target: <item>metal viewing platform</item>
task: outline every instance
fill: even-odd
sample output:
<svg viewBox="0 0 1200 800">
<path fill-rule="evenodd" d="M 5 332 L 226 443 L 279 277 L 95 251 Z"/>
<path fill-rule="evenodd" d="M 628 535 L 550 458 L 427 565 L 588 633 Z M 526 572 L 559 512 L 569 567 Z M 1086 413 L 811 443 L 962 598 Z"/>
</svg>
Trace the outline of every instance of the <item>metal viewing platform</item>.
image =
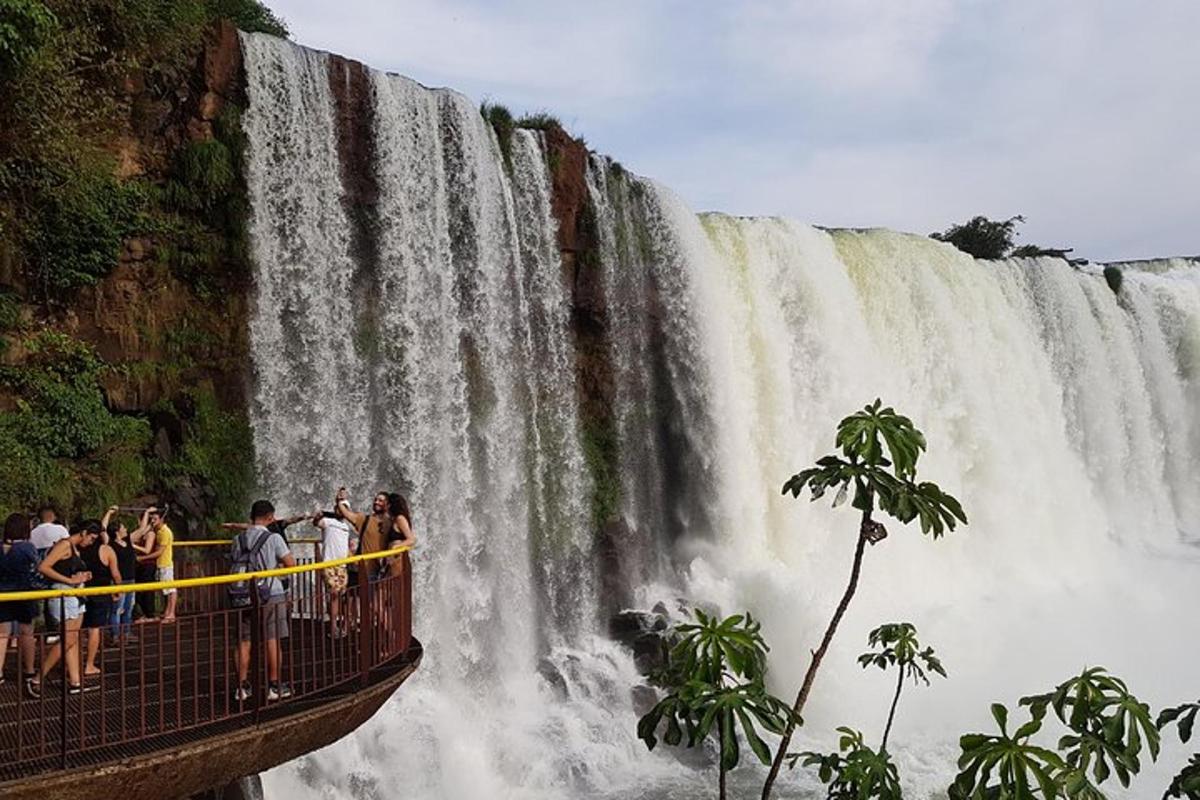
<svg viewBox="0 0 1200 800">
<path fill-rule="evenodd" d="M 336 741 L 369 719 L 421 662 L 422 646 L 412 637 L 411 568 L 405 548 L 323 562 L 298 557 L 296 567 L 230 576 L 226 541 L 176 544 L 205 551 L 199 559 L 176 558 L 177 581 L 120 586 L 121 592 L 160 591 L 170 585 L 180 593 L 177 621 L 133 625 L 136 643 L 103 647 L 96 662 L 101 675 L 83 679 L 83 692 L 70 695 L 62 660 L 43 681 L 40 698 L 26 695 L 19 654 L 10 646 L 0 697 L 0 797 L 21 800 L 94 798 L 99 784 L 124 800 L 170 800 L 212 791 Z M 251 591 L 252 608 L 231 609 L 227 600 L 228 583 L 287 577 L 286 604 L 290 635 L 281 640 L 280 678 L 292 696 L 269 701 L 262 612 L 256 591 Z M 235 659 L 242 617 L 250 625 L 250 698 L 239 699 Z M 348 586 L 334 618 L 322 570 L 339 565 L 357 569 L 357 581 Z M 91 589 L 0 594 L 0 600 L 36 600 L 61 604 L 68 595 L 112 594 L 115 586 Z M 38 666 L 57 645 L 48 643 L 49 630 L 34 634 Z M 384 558 L 399 562 L 389 576 L 372 581 L 368 576 Z M 81 670 L 88 634 L 80 632 Z"/>
</svg>

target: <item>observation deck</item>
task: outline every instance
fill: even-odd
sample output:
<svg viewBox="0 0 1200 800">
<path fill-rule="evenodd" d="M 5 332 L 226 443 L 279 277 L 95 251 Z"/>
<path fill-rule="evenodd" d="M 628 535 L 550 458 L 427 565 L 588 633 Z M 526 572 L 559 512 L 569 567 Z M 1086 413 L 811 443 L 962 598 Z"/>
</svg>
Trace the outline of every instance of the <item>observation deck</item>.
<svg viewBox="0 0 1200 800">
<path fill-rule="evenodd" d="M 423 648 L 411 634 L 411 565 L 405 548 L 321 563 L 317 544 L 310 557 L 297 557 L 296 567 L 230 576 L 227 541 L 177 542 L 174 582 L 121 585 L 122 592 L 159 591 L 171 585 L 179 592 L 177 621 L 134 624 L 135 643 L 102 647 L 96 662 L 102 674 L 83 680 L 83 692 L 69 695 L 62 659 L 43 680 L 40 698 L 27 696 L 22 682 L 20 654 L 10 645 L 0 692 L 0 797 L 15 800 L 91 800 L 102 786 L 123 800 L 171 800 L 211 792 L 332 743 L 367 721 L 419 665 Z M 287 577 L 286 605 L 290 636 L 281 640 L 280 681 L 292 689 L 290 698 L 268 701 L 263 618 L 256 590 L 249 609 L 229 609 L 228 583 Z M 250 627 L 250 698 L 239 700 L 235 656 L 242 617 Z M 322 570 L 340 564 L 358 570 L 358 580 L 347 587 L 334 617 Z M 63 604 L 66 596 L 112 595 L 114 586 L 71 591 L 0 593 L 0 601 L 24 599 Z M 367 576 L 383 558 L 400 562 L 398 573 L 372 581 Z M 46 642 L 53 629 L 34 634 L 37 666 L 56 645 Z M 88 633 L 80 632 L 81 671 Z"/>
</svg>

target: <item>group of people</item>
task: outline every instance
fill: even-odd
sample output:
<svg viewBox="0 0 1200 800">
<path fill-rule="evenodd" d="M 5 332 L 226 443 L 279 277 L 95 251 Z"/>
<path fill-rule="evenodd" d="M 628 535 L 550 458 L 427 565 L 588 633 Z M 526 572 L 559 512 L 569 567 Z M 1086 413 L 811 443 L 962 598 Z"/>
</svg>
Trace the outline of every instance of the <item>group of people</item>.
<svg viewBox="0 0 1200 800">
<path fill-rule="evenodd" d="M 60 522 L 55 508 L 48 505 L 40 509 L 36 526 L 28 516 L 14 512 L 5 522 L 0 550 L 0 593 L 88 587 L 115 587 L 140 581 L 173 581 L 174 535 L 158 508 L 143 509 L 138 527 L 131 533 L 123 522 L 113 519 L 120 508 L 112 505 L 101 519 L 80 519 L 68 528 Z M 116 645 L 138 641 L 133 631 L 134 594 L 112 593 L 82 597 L 70 596 L 42 601 L 12 601 L 0 603 L 0 684 L 10 640 L 16 638 L 24 689 L 31 698 L 40 696 L 42 679 L 63 659 L 66 667 L 69 694 L 82 692 L 82 678 L 101 674 L 96 661 L 102 642 L 102 631 L 109 630 Z M 37 618 L 44 619 L 51 648 L 37 666 L 34 627 Z M 165 609 L 159 619 L 167 624 L 175 620 L 176 596 L 174 588 L 166 588 Z M 154 619 L 156 611 L 153 592 L 139 597 L 144 619 Z M 81 631 L 87 631 L 83 662 L 81 670 Z"/>
<path fill-rule="evenodd" d="M 0 684 L 10 640 L 16 640 L 24 691 L 31 697 L 40 697 L 42 680 L 63 660 L 70 694 L 81 693 L 85 679 L 101 674 L 97 659 L 106 631 L 114 646 L 137 642 L 134 623 L 135 593 L 117 588 L 128 584 L 174 581 L 174 536 L 161 509 L 152 507 L 142 510 L 138 526 L 132 532 L 116 517 L 121 508 L 112 505 L 100 520 L 82 518 L 67 528 L 52 506 L 44 506 L 35 521 L 20 513 L 6 519 L 0 551 L 0 593 L 110 586 L 113 593 L 58 597 L 43 601 L 0 601 Z M 354 511 L 344 488 L 337 490 L 331 510 L 278 519 L 270 501 L 258 500 L 251 506 L 249 523 L 226 523 L 223 527 L 238 531 L 231 541 L 230 560 L 234 572 L 255 572 L 296 565 L 287 538 L 287 527 L 308 520 L 321 532 L 321 560 L 330 562 L 414 544 L 409 503 L 400 493 L 376 493 L 369 511 Z M 268 680 L 268 700 L 283 699 L 291 693 L 280 681 L 281 640 L 289 635 L 286 579 L 272 578 L 254 582 L 258 592 Z M 405 560 L 394 556 L 326 567 L 321 571 L 330 605 L 331 636 L 345 637 L 345 592 L 364 578 L 373 581 L 403 573 Z M 178 595 L 171 585 L 160 589 L 165 599 L 161 613 L 156 609 L 158 592 L 138 592 L 135 600 L 143 621 L 175 622 Z M 239 682 L 237 700 L 251 697 L 249 678 L 252 621 L 247 610 L 239 616 L 240 633 L 236 659 Z M 43 620 L 47 645 L 39 666 L 34 632 L 37 619 Z"/>
<path fill-rule="evenodd" d="M 250 509 L 250 523 L 225 523 L 223 527 L 240 531 L 231 542 L 230 560 L 237 571 L 257 572 L 296 565 L 287 539 L 287 527 L 308 520 L 322 532 L 321 562 L 341 561 L 352 555 L 370 554 L 415 544 L 408 501 L 401 494 L 381 492 L 374 496 L 370 513 L 353 511 L 344 486 L 336 492 L 332 511 L 320 510 L 311 515 L 276 518 L 274 505 L 268 500 L 256 500 Z M 289 687 L 280 680 L 281 656 L 280 640 L 289 636 L 287 591 L 284 579 L 274 577 L 256 583 L 254 590 L 259 592 L 259 610 L 268 681 L 267 696 L 268 701 L 286 698 L 291 694 Z M 346 636 L 342 604 L 349 586 L 358 584 L 361 575 L 371 582 L 402 574 L 404 562 L 401 557 L 371 559 L 350 565 L 336 564 L 322 569 L 322 576 L 329 596 L 331 635 L 337 638 Z M 249 679 L 252 619 L 248 614 L 242 614 L 237 657 L 238 687 L 235 698 L 243 702 L 252 696 L 253 689 Z"/>
</svg>

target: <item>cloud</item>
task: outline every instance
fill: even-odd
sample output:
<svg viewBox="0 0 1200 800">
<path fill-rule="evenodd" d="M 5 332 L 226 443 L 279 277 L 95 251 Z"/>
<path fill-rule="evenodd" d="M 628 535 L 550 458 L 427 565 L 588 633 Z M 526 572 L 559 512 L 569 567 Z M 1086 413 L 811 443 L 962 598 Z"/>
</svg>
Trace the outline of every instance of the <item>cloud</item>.
<svg viewBox="0 0 1200 800">
<path fill-rule="evenodd" d="M 1090 257 L 1111 258 L 1200 251 L 1194 222 L 1200 215 L 1200 151 L 1193 142 L 1200 123 L 1200 3 L 1189 0 L 1134 4 L 1112 0 L 903 0 L 813 0 L 726 2 L 669 0 L 594 4 L 529 0 L 508 3 L 359 0 L 271 0 L 292 26 L 296 39 L 437 85 L 511 104 L 517 110 L 547 109 L 632 169 L 668 183 L 696 208 L 792 216 L 802 220 L 842 225 L 886 225 L 925 233 L 978 213 L 1027 215 L 1024 240 L 1074 247 Z"/>
</svg>

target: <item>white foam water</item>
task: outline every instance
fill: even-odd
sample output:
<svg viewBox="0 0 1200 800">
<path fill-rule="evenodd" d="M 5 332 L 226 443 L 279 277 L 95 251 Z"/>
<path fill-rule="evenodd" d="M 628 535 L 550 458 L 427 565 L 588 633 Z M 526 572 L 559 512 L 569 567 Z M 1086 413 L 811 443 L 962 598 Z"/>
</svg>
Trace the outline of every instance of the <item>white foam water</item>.
<svg viewBox="0 0 1200 800">
<path fill-rule="evenodd" d="M 1195 697 L 1200 625 L 1193 611 L 1200 541 L 1200 269 L 1187 260 L 1122 265 L 1122 288 L 1114 294 L 1097 268 L 1074 269 L 1059 259 L 977 262 L 941 242 L 887 231 L 826 231 L 786 220 L 696 215 L 669 191 L 592 155 L 586 182 L 606 307 L 625 570 L 618 581 L 645 605 L 681 597 L 757 614 L 772 645 L 772 687 L 790 698 L 848 574 L 855 524 L 853 513 L 779 495 L 786 477 L 830 450 L 835 421 L 878 396 L 915 419 L 930 442 L 920 473 L 960 497 L 972 523 L 938 542 L 892 523 L 888 539 L 868 552 L 861 588 L 816 685 L 799 744 L 831 745 L 834 725 L 851 724 L 877 737 L 889 701 L 887 679 L 853 663 L 869 629 L 884 621 L 911 620 L 942 655 L 952 677 L 905 693 L 892 741 L 911 797 L 938 797 L 953 775 L 958 733 L 988 723 L 987 704 L 1047 688 L 1088 664 L 1108 665 L 1155 707 Z M 243 37 L 250 104 L 246 117 L 255 279 L 253 423 L 261 477 L 281 506 L 310 506 L 345 482 L 360 502 L 380 487 L 405 489 L 416 512 L 416 633 L 427 646 L 426 662 L 377 716 L 352 737 L 265 775 L 268 798 L 691 797 L 711 790 L 713 776 L 688 759 L 646 750 L 635 736 L 637 674 L 629 654 L 607 639 L 591 509 L 594 488 L 576 390 L 571 288 L 560 265 L 545 143 L 538 132 L 516 130 L 506 153 L 474 104 L 454 92 L 428 89 L 401 77 L 371 72 L 373 209 L 370 315 L 352 299 L 363 268 L 343 199 L 328 57 L 267 36 Z M 1182 753 L 1170 746 L 1130 797 L 1157 796 Z M 744 766 L 733 775 L 736 796 L 753 796 L 760 772 Z M 813 796 L 813 777 L 788 773 L 783 795 Z"/>
</svg>

